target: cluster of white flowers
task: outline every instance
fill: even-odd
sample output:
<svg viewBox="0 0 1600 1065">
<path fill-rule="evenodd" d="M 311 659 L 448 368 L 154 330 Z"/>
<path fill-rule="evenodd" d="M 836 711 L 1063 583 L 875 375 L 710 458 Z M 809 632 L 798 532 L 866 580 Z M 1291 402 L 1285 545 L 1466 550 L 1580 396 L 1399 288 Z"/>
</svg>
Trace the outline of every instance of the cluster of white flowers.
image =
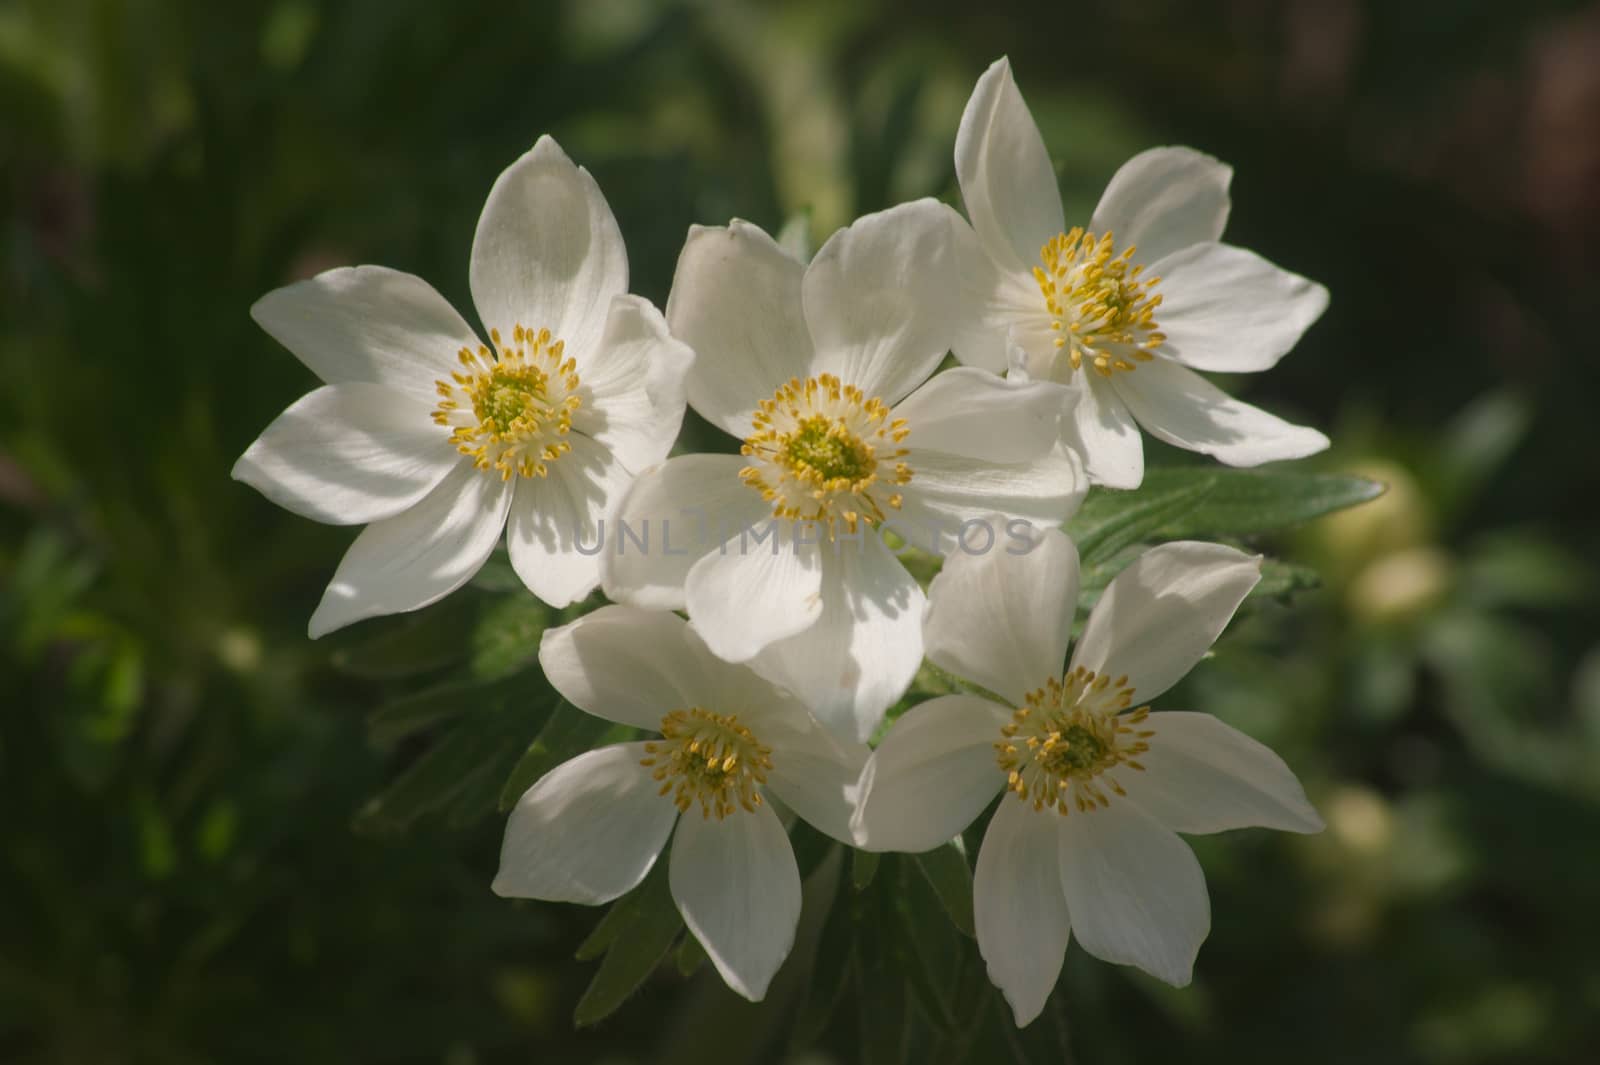
<svg viewBox="0 0 1600 1065">
<path fill-rule="evenodd" d="M 968 216 L 928 199 L 857 219 L 805 263 L 751 223 L 689 230 L 664 314 L 628 290 L 628 262 L 618 226 L 594 179 L 546 136 L 495 181 L 477 228 L 468 277 L 486 340 L 422 279 L 378 267 L 341 268 L 268 294 L 253 316 L 327 383 L 288 408 L 245 452 L 234 473 L 281 505 L 317 521 L 362 526 L 309 623 L 313 637 L 367 617 L 423 608 L 466 583 L 504 537 L 512 566 L 534 596 L 561 608 L 603 589 L 611 604 L 544 634 L 538 658 L 552 686 L 576 708 L 659 737 L 590 751 L 552 770 L 526 792 L 510 818 L 495 890 L 503 895 L 602 904 L 639 885 L 670 840 L 670 889 L 686 923 L 732 989 L 758 1000 L 792 947 L 802 892 L 784 821 L 795 816 L 842 842 L 870 850 L 925 851 L 957 837 L 1001 795 L 977 857 L 974 891 L 979 949 L 1022 1025 L 1036 1017 L 1055 982 L 1071 929 L 1088 952 L 1185 985 L 1210 922 L 1206 888 L 1194 856 L 1177 835 L 1256 825 L 1309 833 L 1322 825 L 1290 770 L 1266 748 L 1207 715 L 1149 709 L 1206 652 L 1260 576 L 1260 558 L 1193 541 L 1152 548 L 1111 582 L 1066 661 L 1078 590 L 1078 552 L 1060 529 L 1091 485 L 1136 488 L 1144 472 L 1139 430 L 1237 466 L 1308 455 L 1327 439 L 1230 398 L 1195 371 L 1263 371 L 1284 354 L 1327 304 L 1323 288 L 1219 240 L 1229 211 L 1229 167 L 1187 148 L 1154 148 L 1120 168 L 1086 226 L 1067 228 L 1049 155 L 1003 59 L 980 78 L 959 125 L 955 163 Z M 985 551 L 953 549 L 926 592 L 895 554 L 919 530 L 963 530 L 977 522 L 991 531 Z M 867 746 L 925 658 L 990 694 L 943 696 L 916 706 Z M 739 452 L 668 457 L 687 406 L 742 443 Z M 966 366 L 935 372 L 949 352 Z"/>
</svg>

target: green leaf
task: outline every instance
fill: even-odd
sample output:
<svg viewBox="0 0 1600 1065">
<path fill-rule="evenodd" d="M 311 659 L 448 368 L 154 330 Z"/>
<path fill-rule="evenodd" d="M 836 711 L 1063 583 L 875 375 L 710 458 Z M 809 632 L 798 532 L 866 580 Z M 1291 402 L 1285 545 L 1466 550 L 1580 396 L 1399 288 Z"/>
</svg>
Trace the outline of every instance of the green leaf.
<svg viewBox="0 0 1600 1065">
<path fill-rule="evenodd" d="M 547 626 L 552 623 L 552 611 L 526 591 L 501 598 L 485 610 L 472 631 L 470 668 L 474 676 L 484 679 L 493 679 L 521 671 L 535 663 L 542 634 Z"/>
<path fill-rule="evenodd" d="M 501 812 L 509 811 L 520 798 L 537 780 L 556 766 L 592 748 L 616 726 L 604 719 L 586 713 L 560 699 L 535 738 L 525 748 L 505 779 L 499 793 L 498 807 Z"/>
<path fill-rule="evenodd" d="M 437 670 L 466 659 L 470 653 L 470 634 L 482 602 L 481 597 L 470 593 L 457 593 L 426 611 L 377 623 L 377 634 L 336 650 L 331 656 L 330 663 L 342 672 L 365 679 L 381 680 L 409 677 Z"/>
<path fill-rule="evenodd" d="M 675 964 L 680 975 L 687 978 L 693 975 L 708 961 L 708 956 L 703 946 L 692 932 L 686 932 L 674 953 Z"/>
<path fill-rule="evenodd" d="M 913 856 L 915 864 L 934 891 L 944 911 L 958 930 L 968 937 L 975 937 L 972 884 L 972 874 L 964 853 L 953 841 L 932 851 Z"/>
<path fill-rule="evenodd" d="M 856 891 L 864 891 L 872 882 L 880 863 L 880 857 L 879 853 L 860 850 L 855 850 L 852 855 L 851 870 L 852 884 Z"/>
<path fill-rule="evenodd" d="M 1104 489 L 1092 491 L 1082 507 L 1065 528 L 1076 544 L 1085 563 L 1110 557 L 1128 545 L 1155 538 L 1166 523 L 1192 510 L 1211 488 L 1207 479 L 1180 480 L 1159 485 L 1150 483 L 1155 470 L 1149 470 L 1140 489 L 1126 492 Z"/>
<path fill-rule="evenodd" d="M 581 961 L 605 953 L 598 970 L 575 1009 L 574 1022 L 578 1027 L 593 1026 L 611 1014 L 642 984 L 667 955 L 684 925 L 674 904 L 667 883 L 666 862 L 658 862 L 640 886 L 614 904 L 576 954 Z"/>
<path fill-rule="evenodd" d="M 485 691 L 485 685 L 476 681 L 453 681 L 394 699 L 381 705 L 369 715 L 367 722 L 369 741 L 381 748 L 391 748 L 404 739 L 467 713 L 475 706 Z"/>
<path fill-rule="evenodd" d="M 823 1034 L 832 1018 L 854 974 L 852 959 L 856 936 L 855 898 L 842 890 L 842 862 L 837 873 L 831 903 L 819 935 L 809 977 L 804 983 L 804 995 L 790 1039 L 791 1047 L 796 1050 L 809 1047 Z"/>
</svg>

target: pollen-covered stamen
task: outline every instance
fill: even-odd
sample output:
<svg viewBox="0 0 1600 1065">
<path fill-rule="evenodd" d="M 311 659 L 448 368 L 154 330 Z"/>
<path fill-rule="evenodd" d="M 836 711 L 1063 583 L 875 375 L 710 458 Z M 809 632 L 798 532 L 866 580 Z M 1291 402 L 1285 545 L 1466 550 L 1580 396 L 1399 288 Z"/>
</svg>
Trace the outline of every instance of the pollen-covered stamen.
<svg viewBox="0 0 1600 1065">
<path fill-rule="evenodd" d="M 462 369 L 435 383 L 440 400 L 432 416 L 437 424 L 452 428 L 450 441 L 481 470 L 499 472 L 503 479 L 547 476 L 549 463 L 572 449 L 568 437 L 573 413 L 581 406 L 575 360 L 563 357 L 564 345 L 545 329 L 533 330 L 517 324 L 510 344 L 504 343 L 498 330 L 491 330 L 494 352 L 481 344 L 476 351 L 463 347 L 457 355 Z"/>
<path fill-rule="evenodd" d="M 839 523 L 853 533 L 861 521 L 883 522 L 885 509 L 899 509 L 903 499 L 897 489 L 911 481 L 912 469 L 902 460 L 908 451 L 898 446 L 910 430 L 903 419 L 891 419 L 888 405 L 828 373 L 805 380 L 793 379 L 760 405 L 752 417 L 753 429 L 740 451 L 754 461 L 741 470 L 740 478 L 773 505 L 774 517 L 823 523 L 831 536 Z"/>
<path fill-rule="evenodd" d="M 764 802 L 758 786 L 764 784 L 767 772 L 772 769 L 771 749 L 760 744 L 749 728 L 740 723 L 736 715 L 719 715 L 697 707 L 669 712 L 661 720 L 662 739 L 645 744 L 648 756 L 639 764 L 653 768 L 652 778 L 661 783 L 659 794 L 671 797 L 678 810 L 686 812 L 697 802 L 704 817 L 725 818 L 737 808 L 752 812 Z"/>
<path fill-rule="evenodd" d="M 1074 371 L 1085 362 L 1103 376 L 1134 370 L 1138 362 L 1152 360 L 1152 350 L 1165 341 L 1154 318 L 1163 296 L 1155 292 L 1159 277 L 1141 277 L 1144 267 L 1130 262 L 1137 249 L 1130 245 L 1118 253 L 1110 230 L 1099 236 L 1077 227 L 1047 242 L 1041 249 L 1042 266 L 1033 270 L 1050 316 L 1054 347 L 1063 351 Z"/>
<path fill-rule="evenodd" d="M 1134 695 L 1126 676 L 1113 679 L 1078 666 L 1059 682 L 1052 678 L 1045 686 L 1030 693 L 1001 731 L 1002 739 L 994 744 L 1000 768 L 1007 773 L 1007 789 L 1039 810 L 1053 807 L 1065 816 L 1074 808 L 1084 813 L 1110 804 L 1110 794 L 1127 794 L 1112 773 L 1121 768 L 1143 771 L 1136 757 L 1148 751 L 1154 730 L 1140 728 L 1148 719 L 1148 705 L 1128 712 Z"/>
</svg>

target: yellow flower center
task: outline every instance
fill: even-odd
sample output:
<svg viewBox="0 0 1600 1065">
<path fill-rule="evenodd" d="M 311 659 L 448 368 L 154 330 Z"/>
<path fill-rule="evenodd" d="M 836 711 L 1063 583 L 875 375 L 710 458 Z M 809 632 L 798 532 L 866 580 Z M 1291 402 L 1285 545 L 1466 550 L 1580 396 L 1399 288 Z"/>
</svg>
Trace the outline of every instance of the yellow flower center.
<svg viewBox="0 0 1600 1065">
<path fill-rule="evenodd" d="M 1141 277 L 1143 266 L 1129 262 L 1137 249 L 1130 245 L 1118 254 L 1110 230 L 1098 237 L 1077 227 L 1056 237 L 1041 247 L 1042 266 L 1033 269 L 1050 316 L 1054 346 L 1065 353 L 1074 371 L 1087 361 L 1094 370 L 1104 376 L 1135 370 L 1137 362 L 1152 360 L 1151 351 L 1166 340 L 1153 316 L 1163 299 L 1155 290 L 1159 277 Z"/>
<path fill-rule="evenodd" d="M 1148 751 L 1153 730 L 1136 728 L 1148 718 L 1149 706 L 1124 713 L 1132 703 L 1133 691 L 1126 676 L 1115 679 L 1078 667 L 1058 682 L 1053 678 L 1042 688 L 1029 693 L 1008 724 L 1001 729 L 1002 739 L 994 744 L 1000 768 L 1007 773 L 1007 789 L 1039 810 L 1052 806 L 1065 816 L 1073 807 L 1083 813 L 1110 804 L 1106 789 L 1117 795 L 1127 794 L 1110 773 L 1120 767 L 1143 771 L 1136 757 Z"/>
<path fill-rule="evenodd" d="M 670 794 L 679 811 L 686 812 L 697 802 L 704 817 L 722 819 L 739 807 L 751 813 L 764 802 L 759 790 L 772 766 L 771 749 L 760 744 L 750 730 L 739 722 L 736 715 L 719 715 L 697 707 L 669 712 L 661 720 L 661 740 L 645 744 L 648 756 L 639 764 L 653 768 L 653 779 L 661 783 L 660 795 Z"/>
<path fill-rule="evenodd" d="M 741 470 L 741 479 L 773 505 L 774 517 L 825 523 L 831 536 L 839 522 L 853 533 L 862 519 L 875 523 L 884 520 L 884 508 L 899 509 L 903 498 L 895 489 L 911 481 L 912 469 L 901 460 L 908 452 L 897 446 L 909 431 L 903 419 L 891 419 L 888 405 L 827 373 L 805 380 L 793 379 L 762 403 L 752 417 L 753 429 L 740 451 L 754 461 Z"/>
<path fill-rule="evenodd" d="M 476 352 L 464 347 L 457 355 L 463 369 L 435 383 L 440 399 L 432 417 L 437 424 L 452 428 L 450 441 L 482 471 L 498 471 L 502 477 L 546 477 L 549 463 L 572 449 L 568 436 L 573 413 L 581 406 L 578 377 L 573 359 L 563 360 L 564 342 L 552 339 L 548 329 L 533 330 L 517 324 L 510 345 L 504 344 L 497 329 L 490 332 L 495 351 L 480 345 Z"/>
</svg>

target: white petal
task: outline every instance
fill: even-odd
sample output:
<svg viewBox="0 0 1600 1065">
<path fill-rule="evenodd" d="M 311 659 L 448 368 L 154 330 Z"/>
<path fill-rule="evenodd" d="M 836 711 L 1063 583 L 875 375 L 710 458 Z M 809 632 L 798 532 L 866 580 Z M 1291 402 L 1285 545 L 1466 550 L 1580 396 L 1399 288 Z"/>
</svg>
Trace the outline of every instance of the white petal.
<svg viewBox="0 0 1600 1065">
<path fill-rule="evenodd" d="M 1144 151 L 1123 164 L 1108 185 L 1091 219 L 1090 230 L 1097 234 L 1113 231 L 1118 248 L 1135 245 L 1137 262 L 1153 263 L 1186 246 L 1220 239 L 1230 211 L 1229 187 L 1233 169 L 1212 157 L 1185 147 L 1162 147 Z"/>
<path fill-rule="evenodd" d="M 1051 383 L 1010 381 L 983 370 L 962 367 L 938 373 L 894 408 L 892 418 L 906 420 L 908 432 L 902 446 L 963 455 L 998 463 L 1026 462 L 1048 452 L 1058 437 L 1058 422 L 1071 394 L 1064 387 Z"/>
<path fill-rule="evenodd" d="M 1091 612 L 1070 663 L 1115 678 L 1126 675 L 1138 703 L 1149 703 L 1182 678 L 1206 653 L 1260 577 L 1261 558 L 1222 545 L 1183 540 L 1148 549 L 1110 582 Z"/>
<path fill-rule="evenodd" d="M 1161 277 L 1159 325 L 1166 338 L 1161 350 L 1194 369 L 1223 372 L 1250 372 L 1268 369 L 1293 347 L 1305 330 L 1323 314 L 1329 302 L 1326 288 L 1278 267 L 1250 251 L 1224 244 L 1207 242 L 1191 246 L 1161 260 L 1151 270 Z"/>
<path fill-rule="evenodd" d="M 1128 802 L 1113 799 L 1109 806 L 1061 818 L 1060 872 L 1073 929 L 1081 945 L 1090 953 L 1109 962 L 1134 965 L 1176 987 L 1190 983 L 1194 959 L 1210 928 L 1209 900 L 1201 868 L 1185 842 Z"/>
<path fill-rule="evenodd" d="M 826 241 L 806 271 L 802 285 L 804 315 L 816 350 L 809 374 L 829 373 L 892 406 L 929 376 L 950 348 L 960 307 L 961 270 L 954 232 L 965 224 L 949 206 L 925 198 L 864 216 Z"/>
<path fill-rule="evenodd" d="M 1004 785 L 1007 776 L 997 763 L 995 747 L 1010 716 L 1002 706 L 975 695 L 958 694 L 938 697 L 917 705 L 896 720 L 870 759 L 861 782 L 861 801 L 854 828 L 860 845 L 874 851 L 923 852 L 940 846 L 967 828 Z"/>
<path fill-rule="evenodd" d="M 731 662 L 745 662 L 773 642 L 793 635 L 811 626 L 822 613 L 822 564 L 817 548 L 796 546 L 789 521 L 774 521 L 770 540 L 761 544 L 735 539 L 723 548 L 709 552 L 689 569 L 685 586 L 688 611 L 696 630 L 715 654 Z"/>
<path fill-rule="evenodd" d="M 289 407 L 249 447 L 233 467 L 232 477 L 256 488 L 275 503 L 312 520 L 335 524 L 364 524 L 398 514 L 423 498 L 463 457 L 448 441 L 448 434 L 432 422 L 430 409 L 408 394 L 375 384 L 348 383 L 316 389 Z"/>
<path fill-rule="evenodd" d="M 563 627 L 546 630 L 540 640 L 539 663 L 551 685 L 569 702 L 590 714 L 643 729 L 658 730 L 663 716 L 672 711 L 697 706 L 721 713 L 738 712 L 738 707 L 724 705 L 725 674 L 741 673 L 757 684 L 765 684 L 744 669 L 724 663 L 712 656 L 683 619 L 672 613 L 609 604 Z"/>
<path fill-rule="evenodd" d="M 926 656 L 941 668 L 979 684 L 1020 706 L 1028 692 L 1060 677 L 1064 666 L 1078 592 L 1078 555 L 1072 540 L 1055 528 L 1037 531 L 1031 550 L 1019 554 L 1026 545 L 1008 542 L 980 555 L 953 552 L 929 587 L 929 606 L 924 625 Z"/>
<path fill-rule="evenodd" d="M 772 748 L 772 768 L 768 773 L 766 787 L 811 826 L 842 842 L 855 843 L 851 822 L 857 810 L 860 778 L 870 751 L 864 744 L 842 742 L 818 725 L 803 705 L 785 693 L 757 708 L 753 703 L 742 704 L 755 712 L 739 712 L 741 720 L 747 720 L 758 741 Z"/>
<path fill-rule="evenodd" d="M 1080 384 L 1078 401 L 1062 419 L 1063 440 L 1081 455 L 1091 483 L 1119 489 L 1135 489 L 1142 483 L 1144 468 L 1142 441 L 1137 422 L 1109 384 L 1085 380 Z M 1145 363 L 1138 372 L 1154 363 Z"/>
<path fill-rule="evenodd" d="M 500 896 L 599 904 L 618 898 L 640 883 L 652 867 L 666 841 L 678 812 L 670 800 L 659 795 L 651 770 L 638 764 L 647 756 L 642 743 L 625 743 L 586 752 L 548 772 L 521 797 L 509 818 L 502 848 L 500 869 L 491 887 Z"/>
<path fill-rule="evenodd" d="M 1134 803 L 1171 830 L 1186 833 L 1208 833 L 1246 827 L 1264 827 L 1302 833 L 1320 832 L 1324 825 L 1292 771 L 1271 749 L 1208 714 L 1181 712 L 1151 713 L 1145 727 L 1154 731 L 1149 751 L 1138 757 L 1146 771 L 1118 774 Z"/>
<path fill-rule="evenodd" d="M 903 491 L 904 500 L 900 513 L 892 517 L 894 532 L 904 532 L 915 546 L 937 545 L 939 551 L 950 552 L 959 546 L 970 553 L 982 553 L 1005 544 L 1010 536 L 1009 528 L 995 528 L 986 520 L 996 512 L 1009 523 L 1014 519 L 1035 527 L 1056 527 L 1076 510 L 1088 486 L 1077 455 L 1058 447 L 1026 463 L 998 464 L 984 459 L 935 451 L 911 450 L 904 460 L 913 470 L 913 478 Z"/>
<path fill-rule="evenodd" d="M 1173 445 L 1212 456 L 1231 466 L 1252 466 L 1271 461 L 1300 458 L 1326 449 L 1329 438 L 1313 428 L 1296 426 L 1231 397 L 1194 372 L 1162 357 L 1142 364 L 1132 373 L 1118 374 L 1113 383 L 1121 399 L 1147 432 Z"/>
<path fill-rule="evenodd" d="M 956 316 L 951 341 L 952 352 L 961 363 L 997 374 L 1004 373 L 1007 367 L 1007 331 L 1021 321 L 1032 318 L 1041 319 L 1041 328 L 1048 330 L 1047 310 L 1035 279 L 1019 267 L 1004 269 L 993 260 L 968 225 L 953 226 L 953 246 L 961 276 L 959 312 Z"/>
<path fill-rule="evenodd" d="M 423 500 L 402 514 L 369 525 L 348 549 L 308 626 L 313 639 L 363 618 L 415 610 L 433 603 L 461 586 L 476 573 L 491 552 L 504 526 L 512 488 L 498 476 L 480 471 L 463 461 Z"/>
<path fill-rule="evenodd" d="M 577 361 L 580 378 L 599 345 L 612 298 L 628 290 L 627 254 L 615 218 L 591 174 L 573 163 L 550 136 L 542 136 L 532 149 L 501 173 L 493 185 L 480 216 L 471 253 L 470 282 L 474 303 L 486 329 L 497 330 L 507 339 L 518 323 L 535 330 L 546 329 L 565 344 L 566 353 Z"/>
<path fill-rule="evenodd" d="M 975 870 L 973 887 L 976 935 L 991 981 L 1000 989 L 1011 1006 L 1018 1028 L 1037 1018 L 1057 980 L 1072 929 L 1059 871 L 1058 814 L 1033 810 L 1027 802 L 1003 798 L 985 833 Z"/>
<path fill-rule="evenodd" d="M 605 548 L 601 556 L 603 586 L 607 596 L 616 601 L 653 609 L 682 609 L 686 606 L 685 583 L 691 567 L 731 535 L 737 550 L 739 531 L 756 526 L 771 514 L 770 506 L 738 478 L 746 460 L 736 455 L 696 454 L 680 456 L 641 472 L 624 495 L 609 523 Z"/>
<path fill-rule="evenodd" d="M 1012 77 L 1008 59 L 1002 58 L 990 66 L 977 82 L 960 121 L 955 148 L 955 165 L 964 202 L 981 241 L 997 263 L 1012 270 L 1030 268 L 1038 262 L 1043 244 L 1064 231 L 1062 207 L 1054 170 L 1038 129 Z"/>
<path fill-rule="evenodd" d="M 741 810 L 720 821 L 692 815 L 682 818 L 672 845 L 669 870 L 670 889 L 684 920 L 730 988 L 751 1001 L 762 1000 L 774 974 L 792 949 L 801 903 L 801 880 L 788 838 L 770 806 L 762 805 L 752 815 Z"/>
<path fill-rule="evenodd" d="M 886 709 L 904 693 L 922 660 L 921 622 L 926 598 L 917 582 L 871 531 L 863 531 L 862 543 L 840 542 L 837 550 L 823 548 L 822 615 L 801 633 L 770 645 L 750 663 L 754 669 L 798 695 L 821 724 L 845 742 L 865 742 L 876 729 Z"/>
<path fill-rule="evenodd" d="M 408 393 L 432 406 L 436 403 L 435 381 L 446 378 L 459 367 L 456 354 L 464 347 L 476 350 L 480 342 L 472 330 L 444 298 L 419 277 L 382 267 L 360 266 L 331 270 L 266 294 L 250 309 L 254 320 L 328 384 L 355 382 L 381 384 Z"/>
<path fill-rule="evenodd" d="M 736 219 L 727 227 L 692 226 L 678 260 L 666 311 L 672 334 L 694 349 L 697 359 L 688 376 L 688 400 L 699 414 L 740 439 L 751 434 L 750 416 L 760 402 L 793 377 L 807 377 L 813 351 L 801 308 L 803 265 L 757 226 Z"/>
<path fill-rule="evenodd" d="M 679 431 L 685 407 L 685 379 L 694 359 L 693 351 L 669 335 L 664 317 L 646 300 L 639 296 L 624 295 L 614 298 L 600 345 L 585 367 L 579 382 L 589 401 L 572 415 L 574 429 L 601 442 L 629 471 L 638 471 L 665 459 Z"/>
<path fill-rule="evenodd" d="M 587 597 L 600 583 L 601 555 L 606 547 L 603 519 L 620 499 L 633 478 L 616 458 L 596 441 L 575 432 L 567 437 L 572 450 L 548 464 L 549 474 L 544 478 L 514 480 L 514 497 L 507 524 L 507 544 L 512 566 L 531 593 L 558 609 Z"/>
</svg>

